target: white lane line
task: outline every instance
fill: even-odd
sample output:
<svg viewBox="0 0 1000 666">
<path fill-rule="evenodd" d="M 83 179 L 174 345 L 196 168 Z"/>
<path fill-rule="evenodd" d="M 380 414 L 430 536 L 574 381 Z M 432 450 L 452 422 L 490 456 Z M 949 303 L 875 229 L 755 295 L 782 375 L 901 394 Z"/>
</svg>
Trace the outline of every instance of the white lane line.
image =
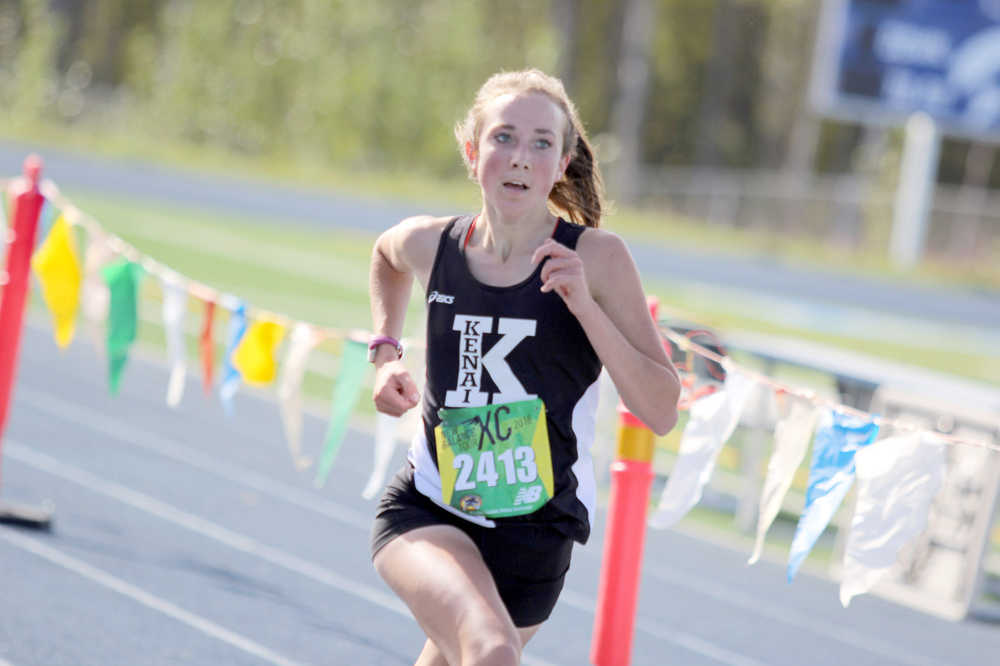
<svg viewBox="0 0 1000 666">
<path fill-rule="evenodd" d="M 263 494 L 334 519 L 367 532 L 370 528 L 371 518 L 342 505 L 324 499 L 214 458 L 166 438 L 122 422 L 110 416 L 99 415 L 48 393 L 34 390 L 28 387 L 18 387 L 18 398 L 25 401 L 33 408 L 55 418 L 69 421 L 81 427 L 90 429 L 114 439 L 152 452 L 254 489 Z M 637 616 L 636 628 L 662 640 L 676 643 L 683 647 L 698 646 L 698 638 L 673 632 L 650 618 Z M 578 601 L 567 605 L 590 615 L 595 614 L 596 602 L 592 600 L 588 603 L 585 596 L 564 588 L 560 601 L 568 595 Z M 750 663 L 744 661 L 726 662 L 722 663 Z M 670 635 L 679 636 L 676 640 L 671 640 Z M 717 648 L 709 646 L 709 652 Z"/>
<path fill-rule="evenodd" d="M 370 530 L 373 517 L 333 502 L 322 497 L 273 480 L 265 476 L 217 459 L 141 428 L 135 427 L 108 416 L 98 415 L 89 410 L 45 392 L 36 391 L 27 387 L 18 387 L 17 396 L 32 407 L 53 417 L 65 420 L 125 443 L 133 445 L 255 490 L 265 495 L 320 514 L 350 526 L 366 531 Z"/>
<path fill-rule="evenodd" d="M 270 663 L 286 666 L 293 666 L 298 663 L 279 654 L 253 641 L 126 582 L 110 574 L 38 541 L 12 530 L 0 529 L 0 537 L 15 546 L 27 551 L 133 600 L 153 610 L 168 616 L 201 632 Z M 9 666 L 7 662 L 0 660 L 0 666 Z"/>
<path fill-rule="evenodd" d="M 663 624 L 641 616 L 636 616 L 635 627 L 659 639 L 675 644 L 701 656 L 732 666 L 766 666 L 764 663 L 725 649 L 689 633 L 669 628 Z M 596 606 L 596 600 L 568 589 L 564 588 L 560 596 L 559 603 L 593 615 Z"/>
<path fill-rule="evenodd" d="M 116 483 L 102 479 L 83 470 L 64 464 L 49 456 L 32 450 L 9 439 L 5 451 L 7 456 L 22 463 L 74 483 L 86 489 L 118 501 L 251 555 L 409 618 L 411 614 L 402 602 L 371 587 L 351 580 L 294 555 L 260 543 L 249 537 L 227 529 L 201 517 L 180 510 L 170 505 Z M 555 666 L 526 652 L 522 657 L 523 663 L 538 666 Z"/>
<path fill-rule="evenodd" d="M 33 450 L 13 440 L 7 440 L 4 453 L 8 458 L 71 482 L 91 491 L 153 515 L 230 547 L 374 604 L 408 618 L 412 617 L 408 609 L 400 600 L 361 583 L 356 582 L 294 555 L 260 543 L 250 537 L 238 533 L 149 496 L 70 465 L 64 464 L 49 456 Z M 686 649 L 693 641 L 676 641 L 669 632 L 653 635 Z M 550 666 L 545 661 L 528 653 L 523 653 L 523 663 Z M 583 602 L 578 607 L 593 615 L 594 604 Z M 724 662 L 740 666 L 760 666 L 754 662 Z"/>
<path fill-rule="evenodd" d="M 654 578 L 744 610 L 755 615 L 803 629 L 895 662 L 912 666 L 935 666 L 938 662 L 902 650 L 897 646 L 846 628 L 810 620 L 806 614 L 771 604 L 760 598 L 747 595 L 698 576 L 689 571 L 679 572 L 648 563 L 645 570 Z"/>
<path fill-rule="evenodd" d="M 181 510 L 171 505 L 117 483 L 103 479 L 81 469 L 61 462 L 9 439 L 5 451 L 8 457 L 40 470 L 74 483 L 88 490 L 115 500 L 240 551 L 246 553 L 404 616 L 410 615 L 405 605 L 394 597 L 279 549 L 263 544 L 248 536 L 236 532 L 196 515 Z"/>
</svg>

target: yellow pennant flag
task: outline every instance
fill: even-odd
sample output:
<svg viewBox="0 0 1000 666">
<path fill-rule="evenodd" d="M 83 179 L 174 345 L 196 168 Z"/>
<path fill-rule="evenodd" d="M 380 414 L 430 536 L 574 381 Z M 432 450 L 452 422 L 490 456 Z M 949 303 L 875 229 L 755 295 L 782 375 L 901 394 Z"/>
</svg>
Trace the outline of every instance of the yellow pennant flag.
<svg viewBox="0 0 1000 666">
<path fill-rule="evenodd" d="M 268 384 L 274 380 L 276 372 L 275 350 L 285 334 L 285 327 L 273 321 L 260 321 L 252 324 L 240 342 L 231 359 L 234 366 L 240 373 L 247 383 L 259 385 Z"/>
<path fill-rule="evenodd" d="M 32 257 L 31 264 L 41 284 L 43 297 L 53 316 L 57 344 L 62 348 L 66 347 L 74 336 L 76 314 L 79 306 L 82 274 L 69 226 L 60 214 L 45 240 Z"/>
</svg>

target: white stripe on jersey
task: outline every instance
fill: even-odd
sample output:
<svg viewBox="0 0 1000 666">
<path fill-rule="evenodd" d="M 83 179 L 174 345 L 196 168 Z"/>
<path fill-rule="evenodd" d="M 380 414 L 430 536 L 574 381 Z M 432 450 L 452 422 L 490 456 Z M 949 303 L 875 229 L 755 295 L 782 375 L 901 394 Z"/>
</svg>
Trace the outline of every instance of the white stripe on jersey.
<svg viewBox="0 0 1000 666">
<path fill-rule="evenodd" d="M 577 496 L 588 512 L 588 521 L 592 521 L 595 515 L 596 495 L 596 483 L 591 452 L 595 438 L 596 420 L 599 398 L 599 389 L 600 377 L 598 380 L 591 384 L 583 394 L 573 409 L 571 426 L 576 438 L 578 459 L 572 466 L 571 471 L 578 481 Z"/>
</svg>

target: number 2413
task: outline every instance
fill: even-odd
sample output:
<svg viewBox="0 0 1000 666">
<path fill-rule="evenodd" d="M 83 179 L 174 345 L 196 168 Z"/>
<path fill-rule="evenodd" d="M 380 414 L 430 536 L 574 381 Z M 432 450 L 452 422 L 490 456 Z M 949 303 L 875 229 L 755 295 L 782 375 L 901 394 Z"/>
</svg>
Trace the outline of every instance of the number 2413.
<svg viewBox="0 0 1000 666">
<path fill-rule="evenodd" d="M 454 488 L 460 491 L 475 489 L 477 483 L 485 483 L 490 487 L 496 486 L 499 480 L 497 465 L 498 461 L 502 464 L 505 482 L 510 486 L 518 482 L 529 483 L 537 479 L 537 467 L 535 461 L 534 450 L 530 447 L 523 446 L 505 450 L 496 456 L 492 450 L 481 451 L 477 464 L 472 455 L 465 453 L 456 455 L 453 464 L 454 468 L 460 470 Z M 475 468 L 475 481 L 473 481 L 473 468 Z"/>
</svg>

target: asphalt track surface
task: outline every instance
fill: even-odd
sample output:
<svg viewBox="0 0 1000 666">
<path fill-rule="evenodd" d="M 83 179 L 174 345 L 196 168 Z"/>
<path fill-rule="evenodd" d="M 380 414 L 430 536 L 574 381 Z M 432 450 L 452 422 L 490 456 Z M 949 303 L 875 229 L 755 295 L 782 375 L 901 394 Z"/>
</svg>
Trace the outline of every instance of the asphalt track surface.
<svg viewBox="0 0 1000 666">
<path fill-rule="evenodd" d="M 266 394 L 238 393 L 233 417 L 226 417 L 216 398 L 204 396 L 195 378 L 189 379 L 181 406 L 173 411 L 163 403 L 168 370 L 161 363 L 133 353 L 118 397 L 106 395 L 105 363 L 89 342 L 79 338 L 65 352 L 57 350 L 47 326 L 31 323 L 25 328 L 19 374 L 2 454 L 2 498 L 32 504 L 53 500 L 56 518 L 50 533 L 0 525 L 0 663 L 4 666 L 148 664 L 312 664 L 383 665 L 412 663 L 424 640 L 415 622 L 374 573 L 366 551 L 373 504 L 360 496 L 371 466 L 371 435 L 351 429 L 325 488 L 314 488 L 310 473 L 295 471 L 284 443 L 277 406 Z M 949 622 L 868 595 L 856 598 L 848 610 L 840 606 L 835 583 L 804 569 L 792 585 L 784 582 L 784 563 L 773 560 L 746 567 L 747 552 L 700 538 L 684 522 L 678 530 L 648 532 L 632 663 L 638 666 L 688 665 L 789 666 L 983 665 L 1000 652 L 1000 628 L 980 621 Z M 601 509 L 589 545 L 576 548 L 566 588 L 553 615 L 527 647 L 524 664 L 587 664 L 605 527 Z M 303 436 L 306 451 L 317 456 L 326 424 L 307 414 Z"/>
<path fill-rule="evenodd" d="M 746 298 L 759 299 L 759 308 L 769 308 L 776 317 L 778 306 L 797 306 L 793 324 L 836 332 L 845 318 L 857 319 L 865 314 L 903 318 L 902 324 L 887 327 L 884 319 L 869 319 L 868 328 L 889 328 L 887 335 L 915 335 L 911 321 L 925 321 L 982 332 L 990 337 L 986 347 L 1000 342 L 1000 292 L 983 290 L 921 286 L 782 264 L 769 257 L 722 255 L 659 244 L 630 242 L 630 249 L 642 274 L 680 283 L 739 290 Z M 137 160 L 114 160 L 9 141 L 0 141 L 0 177 L 19 175 L 25 155 L 35 150 L 45 158 L 44 175 L 63 188 L 170 203 L 242 216 L 249 221 L 282 219 L 315 226 L 337 226 L 375 233 L 414 213 L 451 214 L 457 211 L 415 208 L 410 202 L 367 199 L 343 192 L 331 192 L 174 169 Z"/>
</svg>

